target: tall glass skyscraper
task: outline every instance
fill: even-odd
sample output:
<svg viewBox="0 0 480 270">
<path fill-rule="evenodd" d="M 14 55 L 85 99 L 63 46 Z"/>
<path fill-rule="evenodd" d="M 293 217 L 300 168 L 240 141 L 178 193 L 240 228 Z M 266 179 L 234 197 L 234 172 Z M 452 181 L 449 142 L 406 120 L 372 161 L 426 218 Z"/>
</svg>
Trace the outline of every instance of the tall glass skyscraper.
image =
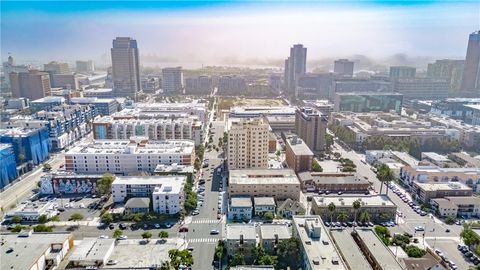
<svg viewBox="0 0 480 270">
<path fill-rule="evenodd" d="M 480 30 L 474 32 L 470 34 L 464 68 L 461 87 L 461 92 L 472 94 L 479 98 L 480 94 Z"/>
<path fill-rule="evenodd" d="M 138 92 L 141 91 L 141 87 L 139 69 L 139 53 L 137 45 L 137 41 L 129 37 L 117 37 L 113 42 L 113 46 L 111 50 L 113 83 L 113 92 L 116 97 L 129 97 L 135 99 Z"/>
<path fill-rule="evenodd" d="M 307 48 L 304 48 L 302 44 L 295 44 L 290 50 L 290 55 L 285 61 L 285 68 L 284 79 L 286 91 L 289 93 L 295 93 L 296 81 L 299 76 L 306 73 L 306 64 Z"/>
</svg>

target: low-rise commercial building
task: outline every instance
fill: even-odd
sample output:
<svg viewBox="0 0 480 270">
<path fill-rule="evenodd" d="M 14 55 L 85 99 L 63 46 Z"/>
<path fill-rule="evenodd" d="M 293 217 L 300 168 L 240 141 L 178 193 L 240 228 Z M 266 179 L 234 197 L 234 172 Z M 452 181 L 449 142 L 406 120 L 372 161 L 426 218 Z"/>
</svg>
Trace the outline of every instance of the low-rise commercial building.
<svg viewBox="0 0 480 270">
<path fill-rule="evenodd" d="M 421 156 L 422 161 L 427 161 L 435 165 L 442 167 L 444 167 L 444 165 L 451 162 L 446 156 L 433 152 L 423 152 L 422 151 Z"/>
<path fill-rule="evenodd" d="M 254 200 L 254 215 L 257 216 L 262 216 L 266 213 L 269 212 L 273 214 L 275 214 L 275 210 L 276 206 L 275 201 L 273 197 L 256 197 L 252 200 Z"/>
<path fill-rule="evenodd" d="M 74 247 L 72 253 L 68 256 L 69 265 L 74 267 L 101 266 L 106 265 L 108 259 L 113 252 L 115 245 L 115 239 L 89 238 L 84 238 L 80 243 L 80 244 Z"/>
<path fill-rule="evenodd" d="M 340 269 L 338 270 L 348 269 L 341 257 L 321 219 L 319 215 L 313 215 L 309 216 L 293 216 L 293 235 L 299 238 L 301 243 L 302 259 L 303 264 L 301 268 L 307 270 Z"/>
<path fill-rule="evenodd" d="M 445 217 L 449 216 L 451 217 L 474 218 L 480 216 L 480 198 L 475 196 L 461 196 L 457 197 L 448 197 L 432 199 L 430 200 L 433 209 L 437 210 L 441 217 Z"/>
<path fill-rule="evenodd" d="M 58 214 L 56 207 L 53 202 L 49 201 L 43 202 L 37 201 L 35 202 L 28 202 L 24 204 L 20 204 L 13 209 L 8 212 L 5 217 L 7 220 L 13 218 L 11 217 L 17 216 L 21 217 L 24 221 L 31 222 L 35 222 L 39 220 L 40 216 L 45 215 L 48 219 Z"/>
<path fill-rule="evenodd" d="M 252 201 L 250 197 L 230 197 L 230 202 L 228 206 L 228 218 L 232 220 L 250 220 L 252 217 L 253 206 Z"/>
<path fill-rule="evenodd" d="M 84 142 L 70 149 L 65 155 L 65 167 L 67 171 L 71 171 L 83 173 L 99 173 L 108 172 L 116 174 L 126 174 L 134 172 L 143 171 L 153 172 L 158 164 L 173 165 L 171 164 L 188 165 L 192 165 L 195 158 L 194 142 L 189 140 L 150 141 L 146 138 L 141 138 L 137 137 L 130 140 L 96 140 L 92 142 Z"/>
<path fill-rule="evenodd" d="M 184 187 L 186 183 L 186 177 L 178 175 L 179 176 L 160 176 L 138 177 L 131 176 L 127 177 L 116 177 L 112 185 L 112 198 L 114 203 L 122 203 L 128 198 L 136 197 L 145 198 L 151 198 L 152 202 L 153 211 L 164 214 L 174 214 L 183 209 L 184 199 Z"/>
<path fill-rule="evenodd" d="M 395 218 L 397 207 L 386 195 L 368 195 L 366 196 L 314 196 L 312 199 L 312 213 L 319 215 L 325 220 L 330 220 L 332 214 L 328 209 L 328 204 L 333 203 L 336 207 L 335 213 L 333 214 L 334 218 L 341 212 L 345 212 L 348 216 L 348 219 L 353 221 L 356 211 L 353 207 L 353 203 L 358 200 L 361 202 L 361 211 L 365 211 L 368 212 L 372 221 L 391 220 L 395 220 Z"/>
<path fill-rule="evenodd" d="M 129 213 L 148 213 L 150 208 L 150 198 L 140 197 L 129 198 L 128 200 L 125 204 L 125 211 Z"/>
<path fill-rule="evenodd" d="M 44 233 L 34 233 L 30 232 L 12 233 L 4 233 L 0 234 L 0 241 L 2 244 L 0 247 L 1 256 L 0 265 L 0 269 L 21 269 L 32 270 L 57 269 L 60 263 L 67 255 L 74 244 L 73 235 L 66 232 Z M 10 248 L 12 251 L 8 251 Z"/>
<path fill-rule="evenodd" d="M 110 115 L 118 111 L 119 111 L 120 106 L 119 102 L 115 99 L 106 98 L 88 97 L 84 97 L 80 98 L 71 98 L 70 101 L 71 104 L 89 105 L 93 105 L 97 110 L 99 115 Z"/>
<path fill-rule="evenodd" d="M 478 186 L 480 185 L 480 168 L 443 168 L 436 166 L 425 166 L 419 165 L 417 166 L 405 166 L 401 168 L 400 173 L 400 180 L 406 185 L 411 186 L 415 184 L 416 182 L 421 183 L 447 183 L 451 181 L 456 182 L 460 182 L 466 185 L 475 191 L 478 190 Z"/>
<path fill-rule="evenodd" d="M 300 183 L 294 171 L 290 169 L 248 169 L 244 170 L 230 170 L 229 175 L 229 184 L 228 188 L 229 196 L 239 196 L 262 197 L 273 197 L 277 200 L 283 200 L 290 198 L 294 200 L 298 200 L 300 195 Z"/>
<path fill-rule="evenodd" d="M 40 189 L 39 191 L 41 195 L 50 195 L 61 196 L 75 194 L 79 194 L 83 195 L 90 194 L 94 194 L 96 191 L 96 187 L 97 183 L 103 176 L 103 174 L 78 174 L 71 172 L 62 171 L 58 171 L 58 172 L 46 174 L 40 177 Z"/>
<path fill-rule="evenodd" d="M 297 173 L 307 171 L 312 171 L 312 166 L 313 158 L 314 154 L 313 153 L 303 140 L 299 138 L 295 135 L 286 137 L 286 162 L 289 168 L 293 169 Z"/>
<path fill-rule="evenodd" d="M 39 99 L 33 100 L 30 103 L 30 107 L 33 113 L 34 112 L 41 111 L 41 110 L 45 110 L 47 111 L 55 107 L 60 106 L 66 104 L 66 99 L 62 97 L 54 96 L 47 96 Z"/>
<path fill-rule="evenodd" d="M 395 255 L 383 242 L 372 229 L 357 229 L 356 234 L 352 234 L 353 238 L 368 261 L 373 269 L 403 270 L 404 269 L 397 260 Z"/>
<path fill-rule="evenodd" d="M 459 182 L 451 182 L 443 183 L 439 182 L 427 183 L 414 182 L 412 187 L 413 193 L 418 201 L 426 203 L 429 203 L 431 199 L 448 197 L 465 196 L 472 196 L 473 193 L 471 188 Z"/>
<path fill-rule="evenodd" d="M 339 192 L 350 193 L 363 193 L 368 192 L 371 185 L 369 181 L 364 179 L 359 178 L 356 174 L 352 173 L 345 173 L 311 172 L 303 172 L 298 174 L 301 185 L 303 191 L 312 192 L 324 192 L 335 193 Z"/>
</svg>

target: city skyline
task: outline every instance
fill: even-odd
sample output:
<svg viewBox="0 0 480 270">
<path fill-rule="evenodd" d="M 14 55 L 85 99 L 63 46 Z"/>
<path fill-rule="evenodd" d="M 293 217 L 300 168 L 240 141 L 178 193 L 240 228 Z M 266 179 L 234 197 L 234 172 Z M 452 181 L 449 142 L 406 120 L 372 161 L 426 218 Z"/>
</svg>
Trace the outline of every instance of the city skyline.
<svg viewBox="0 0 480 270">
<path fill-rule="evenodd" d="M 395 64 L 411 61 L 415 62 L 427 58 L 464 58 L 466 47 L 465 36 L 479 28 L 480 6 L 474 1 L 412 1 L 405 3 L 397 1 L 344 1 L 338 2 L 324 1 L 317 3 L 253 2 L 183 2 L 179 3 L 150 1 L 140 3 L 99 1 L 86 3 L 19 2 L 3 1 L 2 6 L 2 59 L 6 59 L 9 52 L 16 57 L 17 62 L 60 60 L 72 62 L 79 59 L 93 59 L 101 66 L 107 66 L 109 61 L 109 46 L 112 39 L 118 36 L 131 36 L 141 44 L 141 61 L 144 66 L 158 66 L 181 65 L 187 68 L 195 68 L 204 65 L 226 65 L 283 67 L 284 48 L 299 42 L 309 49 L 309 59 L 314 62 L 321 59 L 367 57 L 376 61 Z M 18 20 L 19 15 L 25 19 Z M 375 52 L 370 51 L 375 46 Z"/>
</svg>

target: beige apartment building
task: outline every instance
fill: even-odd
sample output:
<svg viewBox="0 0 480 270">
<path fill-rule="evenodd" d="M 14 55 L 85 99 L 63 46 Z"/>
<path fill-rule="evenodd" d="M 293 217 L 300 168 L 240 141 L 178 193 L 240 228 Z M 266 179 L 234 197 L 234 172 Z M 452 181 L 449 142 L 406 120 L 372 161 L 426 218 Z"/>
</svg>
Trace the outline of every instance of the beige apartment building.
<svg viewBox="0 0 480 270">
<path fill-rule="evenodd" d="M 460 182 L 436 183 L 424 183 L 414 182 L 413 187 L 413 194 L 416 198 L 418 200 L 425 203 L 430 202 L 431 199 L 449 197 L 455 197 L 459 196 L 463 197 L 468 196 L 472 196 L 473 192 L 471 188 Z"/>
<path fill-rule="evenodd" d="M 300 183 L 294 171 L 290 169 L 246 169 L 244 170 L 230 170 L 230 176 L 228 190 L 230 197 L 235 196 L 266 197 L 274 197 L 276 201 L 289 199 L 298 200 L 300 195 Z"/>
<path fill-rule="evenodd" d="M 229 131 L 228 132 L 228 139 L 227 156 L 229 169 L 263 168 L 267 168 L 268 164 L 269 131 L 269 126 L 262 118 L 253 118 L 251 119 L 247 119 L 233 120 Z"/>
<path fill-rule="evenodd" d="M 432 166 L 430 165 L 426 166 L 420 165 L 415 166 L 405 166 L 400 169 L 400 179 L 405 185 L 413 186 L 415 182 L 426 183 L 447 183 L 451 181 L 454 182 L 460 182 L 464 184 L 473 189 L 473 191 L 477 191 L 480 184 L 480 168 L 444 168 L 437 166 Z"/>
</svg>

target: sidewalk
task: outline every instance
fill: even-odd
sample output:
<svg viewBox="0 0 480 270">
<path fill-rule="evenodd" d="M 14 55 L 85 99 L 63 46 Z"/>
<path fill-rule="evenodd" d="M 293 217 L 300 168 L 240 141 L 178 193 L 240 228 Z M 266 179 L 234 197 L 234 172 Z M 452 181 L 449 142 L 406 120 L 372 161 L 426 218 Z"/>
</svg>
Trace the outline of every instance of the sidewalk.
<svg viewBox="0 0 480 270">
<path fill-rule="evenodd" d="M 48 226 L 88 226 L 97 227 L 101 225 L 102 224 L 99 217 L 95 217 L 93 220 L 79 221 L 51 221 L 45 224 Z"/>
</svg>

